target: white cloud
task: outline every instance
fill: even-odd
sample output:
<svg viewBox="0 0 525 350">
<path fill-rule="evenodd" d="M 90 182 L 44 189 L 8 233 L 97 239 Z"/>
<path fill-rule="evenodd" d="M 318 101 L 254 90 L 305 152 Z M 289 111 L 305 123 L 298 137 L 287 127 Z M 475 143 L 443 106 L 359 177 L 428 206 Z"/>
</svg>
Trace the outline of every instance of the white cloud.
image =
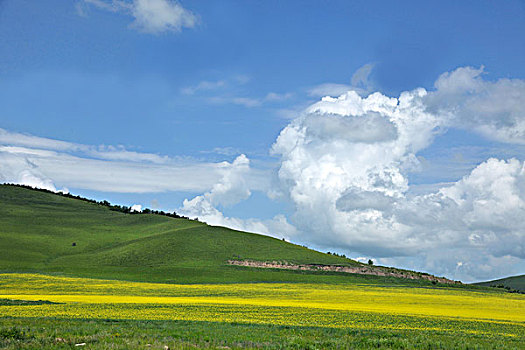
<svg viewBox="0 0 525 350">
<path fill-rule="evenodd" d="M 228 227 L 233 229 L 264 234 L 280 238 L 289 238 L 297 233 L 294 227 L 288 223 L 287 219 L 282 215 L 278 215 L 269 220 L 249 219 L 243 219 L 227 217 L 218 209 L 219 206 L 226 207 L 234 205 L 248 198 L 251 194 L 250 188 L 246 182 L 246 176 L 250 171 L 250 162 L 248 158 L 242 154 L 235 159 L 231 164 L 224 162 L 223 177 L 213 186 L 211 190 L 190 200 L 184 200 L 182 207 L 177 210 L 178 213 L 192 218 L 196 218 L 211 225 Z"/>
<path fill-rule="evenodd" d="M 182 214 L 192 217 L 199 216 L 208 216 L 214 212 L 216 206 L 221 205 L 226 206 L 230 206 L 249 197 L 251 193 L 245 181 L 245 175 L 250 171 L 249 160 L 243 153 L 235 159 L 232 164 L 224 163 L 223 174 L 221 180 L 214 185 L 210 191 L 200 196 L 195 197 L 191 200 L 185 200 L 182 209 Z"/>
<path fill-rule="evenodd" d="M 135 0 L 132 12 L 135 18 L 133 25 L 135 27 L 142 31 L 149 33 L 157 33 L 165 31 L 180 31 L 183 27 L 190 28 L 194 27 L 197 23 L 197 17 L 191 12 L 185 9 L 179 4 L 177 2 L 166 0 Z"/>
<path fill-rule="evenodd" d="M 376 259 L 372 259 L 365 257 L 358 257 L 354 259 L 362 263 L 367 264 L 369 263 L 369 260 L 373 260 L 372 261 L 375 265 L 377 262 L 377 260 Z"/>
<path fill-rule="evenodd" d="M 82 189 L 109 192 L 144 193 L 151 192 L 182 191 L 203 192 L 212 188 L 222 176 L 229 163 L 209 163 L 173 158 L 152 154 L 126 151 L 123 147 L 83 145 L 9 132 L 0 128 L 0 181 L 5 182 L 25 183 L 29 185 L 52 189 L 53 184 Z M 257 189 L 264 185 L 264 177 L 259 175 L 257 171 L 251 170 L 246 176 L 245 182 Z"/>
<path fill-rule="evenodd" d="M 148 162 L 160 164 L 169 162 L 169 157 L 148 153 L 141 153 L 127 150 L 122 146 L 102 145 L 96 146 L 80 144 L 46 138 L 7 131 L 0 128 L 0 145 L 18 146 L 25 147 L 29 149 L 50 150 L 70 152 L 77 152 L 94 158 L 111 160 L 115 160 L 139 162 Z"/>
<path fill-rule="evenodd" d="M 130 211 L 133 212 L 142 212 L 142 205 L 138 204 L 135 204 L 131 206 Z"/>
<path fill-rule="evenodd" d="M 56 188 L 51 180 L 40 175 L 34 173 L 30 170 L 27 169 L 20 172 L 16 181 L 12 182 L 16 184 L 21 184 L 37 188 L 45 189 L 50 191 L 57 192 Z"/>
<path fill-rule="evenodd" d="M 181 6 L 178 2 L 171 0 L 134 0 L 130 1 L 118 0 L 107 1 L 103 0 L 83 0 L 85 4 L 92 5 L 100 9 L 112 12 L 125 14 L 133 17 L 134 19 L 130 26 L 142 32 L 156 34 L 170 31 L 179 32 L 183 28 L 192 28 L 196 26 L 198 22 L 198 17 L 190 11 Z M 81 4 L 77 3 L 76 8 L 79 14 L 85 16 L 87 11 Z"/>
<path fill-rule="evenodd" d="M 272 149 L 281 159 L 278 175 L 281 193 L 296 207 L 290 221 L 300 233 L 300 239 L 314 243 L 319 247 L 339 247 L 351 252 L 392 259 L 404 256 L 422 260 L 421 264 L 432 272 L 473 279 L 509 271 L 513 268 L 500 262 L 490 269 L 492 261 L 522 261 L 525 257 L 525 226 L 519 218 L 525 216 L 525 177 L 522 163 L 517 160 L 505 161 L 490 159 L 481 164 L 462 180 L 428 194 L 413 195 L 406 175 L 419 167 L 417 153 L 430 145 L 436 136 L 448 128 L 472 128 L 489 137 L 508 142 L 521 143 L 525 141 L 523 129 L 525 118 L 524 81 L 503 79 L 493 82 L 482 80 L 480 69 L 461 68 L 438 78 L 433 92 L 420 89 L 404 92 L 396 99 L 376 92 L 363 98 L 355 91 L 348 91 L 336 98 L 326 97 L 314 104 L 282 130 Z M 477 264 L 485 267 L 477 272 L 472 267 Z M 458 266 L 457 256 L 465 257 Z"/>
<path fill-rule="evenodd" d="M 525 144 L 525 81 L 517 79 L 502 79 L 495 81 L 487 81 L 482 78 L 483 68 L 477 69 L 470 67 L 461 67 L 452 72 L 442 74 L 435 83 L 436 91 L 430 94 L 425 102 L 429 110 L 437 114 L 441 114 L 442 118 L 449 119 L 451 126 L 474 130 L 488 138 L 503 142 Z"/>
</svg>

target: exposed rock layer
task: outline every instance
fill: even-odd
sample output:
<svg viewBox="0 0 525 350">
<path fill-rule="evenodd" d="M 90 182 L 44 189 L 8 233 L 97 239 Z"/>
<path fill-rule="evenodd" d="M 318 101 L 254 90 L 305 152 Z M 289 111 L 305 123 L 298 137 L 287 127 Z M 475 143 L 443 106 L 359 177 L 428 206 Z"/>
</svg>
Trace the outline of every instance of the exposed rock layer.
<svg viewBox="0 0 525 350">
<path fill-rule="evenodd" d="M 330 271 L 357 274 L 383 276 L 389 276 L 414 280 L 418 279 L 427 280 L 433 282 L 448 284 L 458 284 L 462 282 L 452 280 L 442 277 L 438 277 L 424 273 L 420 273 L 412 271 L 402 270 L 387 267 L 363 265 L 357 266 L 327 265 L 315 264 L 294 264 L 286 262 L 279 262 L 275 261 L 269 262 L 265 262 L 249 260 L 228 260 L 228 264 L 232 265 L 241 266 L 261 268 L 270 268 L 294 270 L 317 271 Z"/>
</svg>

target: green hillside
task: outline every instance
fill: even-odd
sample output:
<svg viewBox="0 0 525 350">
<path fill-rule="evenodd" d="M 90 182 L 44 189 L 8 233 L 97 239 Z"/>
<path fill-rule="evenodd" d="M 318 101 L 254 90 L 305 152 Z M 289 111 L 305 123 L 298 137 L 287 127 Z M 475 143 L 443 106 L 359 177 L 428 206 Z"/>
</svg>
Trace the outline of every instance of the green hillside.
<svg viewBox="0 0 525 350">
<path fill-rule="evenodd" d="M 234 258 L 268 261 L 287 261 L 293 263 L 356 265 L 355 261 L 341 257 L 322 253 L 266 236 L 236 231 L 220 227 L 213 227 L 197 221 L 152 214 L 128 214 L 111 210 L 106 206 L 36 190 L 8 185 L 0 185 L 0 272 L 40 272 L 92 277 L 147 281 L 188 283 L 219 282 L 294 281 L 311 280 L 313 274 L 319 279 L 340 279 L 342 274 L 286 271 L 229 266 L 226 260 Z"/>
<path fill-rule="evenodd" d="M 476 283 L 476 285 L 484 286 L 501 287 L 513 290 L 516 290 L 525 293 L 525 275 L 521 275 L 515 276 L 494 280 L 485 282 Z"/>
</svg>

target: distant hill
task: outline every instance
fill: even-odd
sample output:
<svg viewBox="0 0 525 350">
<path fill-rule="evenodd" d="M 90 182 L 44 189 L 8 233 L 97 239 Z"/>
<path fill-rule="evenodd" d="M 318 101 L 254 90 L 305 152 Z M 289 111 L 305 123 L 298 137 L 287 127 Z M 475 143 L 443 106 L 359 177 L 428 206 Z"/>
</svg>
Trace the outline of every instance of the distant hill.
<svg viewBox="0 0 525 350">
<path fill-rule="evenodd" d="M 475 283 L 476 285 L 497 287 L 510 289 L 517 290 L 521 292 L 525 293 L 525 275 L 518 275 L 520 276 L 515 276 L 494 280 L 485 282 Z"/>
<path fill-rule="evenodd" d="M 155 214 L 132 214 L 128 209 L 88 200 L 82 200 L 44 191 L 9 185 L 0 185 L 0 272 L 36 272 L 87 277 L 157 282 L 200 283 L 295 281 L 312 282 L 348 282 L 348 274 L 329 271 L 290 270 L 268 269 L 231 265 L 232 260 L 240 261 L 283 262 L 287 264 L 332 265 L 347 267 L 367 266 L 341 256 L 319 252 L 267 236 L 206 225 L 198 221 Z M 372 279 L 380 282 L 409 281 L 389 276 L 354 276 L 353 278 Z M 411 281 L 415 283 L 429 284 L 429 281 Z"/>
</svg>

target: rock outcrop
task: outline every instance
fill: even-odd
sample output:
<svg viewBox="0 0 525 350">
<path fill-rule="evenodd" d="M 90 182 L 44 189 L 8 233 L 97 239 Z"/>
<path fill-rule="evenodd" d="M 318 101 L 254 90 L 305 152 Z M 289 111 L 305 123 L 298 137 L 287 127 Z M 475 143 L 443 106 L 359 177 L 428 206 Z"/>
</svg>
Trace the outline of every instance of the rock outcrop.
<svg viewBox="0 0 525 350">
<path fill-rule="evenodd" d="M 442 277 L 437 277 L 429 274 L 380 266 L 373 266 L 365 265 L 355 266 L 333 265 L 309 264 L 296 264 L 285 262 L 280 262 L 274 261 L 270 262 L 266 262 L 250 260 L 228 260 L 228 264 L 232 265 L 241 266 L 261 268 L 267 268 L 312 271 L 330 271 L 366 275 L 389 276 L 414 280 L 418 279 L 427 280 L 433 282 L 447 284 L 460 284 L 461 282 L 452 280 Z"/>
</svg>

